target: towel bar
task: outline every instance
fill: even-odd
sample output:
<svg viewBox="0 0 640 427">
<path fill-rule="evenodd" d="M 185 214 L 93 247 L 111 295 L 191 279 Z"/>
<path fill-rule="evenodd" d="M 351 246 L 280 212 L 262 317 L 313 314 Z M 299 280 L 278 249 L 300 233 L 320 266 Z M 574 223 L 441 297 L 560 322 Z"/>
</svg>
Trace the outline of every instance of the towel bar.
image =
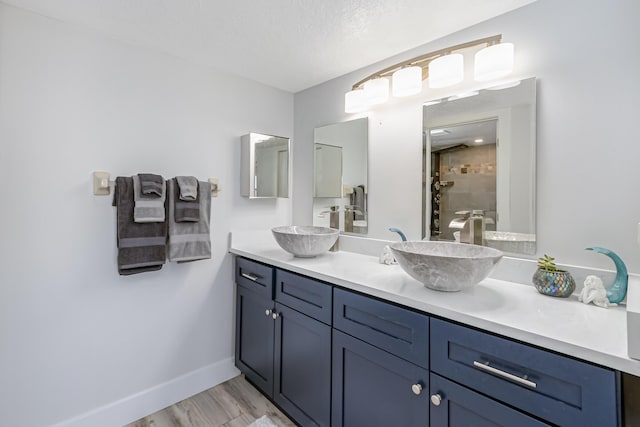
<svg viewBox="0 0 640 427">
<path fill-rule="evenodd" d="M 92 173 L 93 179 L 93 195 L 109 195 L 112 186 L 115 186 L 115 181 L 110 180 L 110 174 L 107 172 L 95 171 Z M 217 197 L 219 192 L 222 191 L 220 184 L 219 179 L 215 178 L 209 178 L 208 181 L 211 185 L 212 197 Z"/>
</svg>

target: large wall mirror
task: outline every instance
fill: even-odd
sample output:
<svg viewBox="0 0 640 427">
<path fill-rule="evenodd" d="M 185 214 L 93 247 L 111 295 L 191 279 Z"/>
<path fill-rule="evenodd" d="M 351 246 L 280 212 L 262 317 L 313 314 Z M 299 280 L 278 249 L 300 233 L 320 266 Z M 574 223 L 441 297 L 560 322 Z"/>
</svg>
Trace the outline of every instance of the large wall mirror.
<svg viewBox="0 0 640 427">
<path fill-rule="evenodd" d="M 288 138 L 256 133 L 251 133 L 242 137 L 241 160 L 241 194 L 246 197 L 253 198 L 288 198 L 289 192 L 289 146 L 290 142 Z"/>
<path fill-rule="evenodd" d="M 531 78 L 506 86 L 499 86 L 425 104 L 423 108 L 423 134 L 424 148 L 423 171 L 423 239 L 456 241 L 460 236 L 452 221 L 474 211 L 484 216 L 486 228 L 484 244 L 507 252 L 535 254 L 535 176 L 536 126 L 536 78 Z"/>
<path fill-rule="evenodd" d="M 314 129 L 314 164 L 313 203 L 313 225 L 337 228 L 346 233 L 367 234 L 368 226 L 368 206 L 367 202 L 368 186 L 368 118 L 354 120 L 320 127 Z"/>
</svg>

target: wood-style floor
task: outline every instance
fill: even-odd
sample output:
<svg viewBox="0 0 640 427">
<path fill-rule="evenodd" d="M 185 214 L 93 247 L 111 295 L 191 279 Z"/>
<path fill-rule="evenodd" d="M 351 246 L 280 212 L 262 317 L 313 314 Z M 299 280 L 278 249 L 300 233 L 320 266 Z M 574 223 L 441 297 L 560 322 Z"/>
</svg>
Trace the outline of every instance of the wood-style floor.
<svg viewBox="0 0 640 427">
<path fill-rule="evenodd" d="M 130 424 L 124 427 L 245 427 L 266 414 L 278 427 L 292 427 L 296 426 L 287 417 L 240 375 L 228 381 L 173 405 Z"/>
</svg>

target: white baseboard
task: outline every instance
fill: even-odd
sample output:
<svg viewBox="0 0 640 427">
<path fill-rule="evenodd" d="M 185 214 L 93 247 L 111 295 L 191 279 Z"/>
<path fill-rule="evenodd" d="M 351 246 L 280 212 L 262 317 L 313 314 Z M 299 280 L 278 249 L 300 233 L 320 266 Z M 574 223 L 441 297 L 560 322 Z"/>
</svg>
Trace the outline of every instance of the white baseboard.
<svg viewBox="0 0 640 427">
<path fill-rule="evenodd" d="M 234 358 L 228 358 L 196 370 L 153 387 L 58 423 L 51 427 L 106 427 L 123 426 L 203 391 L 215 386 L 236 376 L 240 373 L 234 366 Z"/>
</svg>

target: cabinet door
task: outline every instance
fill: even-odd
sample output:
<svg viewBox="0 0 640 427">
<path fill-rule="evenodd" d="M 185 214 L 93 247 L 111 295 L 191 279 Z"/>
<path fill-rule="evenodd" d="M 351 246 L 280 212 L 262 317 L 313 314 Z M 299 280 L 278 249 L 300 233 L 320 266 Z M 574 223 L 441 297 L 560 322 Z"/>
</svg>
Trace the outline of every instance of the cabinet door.
<svg viewBox="0 0 640 427">
<path fill-rule="evenodd" d="M 430 377 L 431 408 L 430 415 L 431 426 L 454 427 L 495 427 L 506 426 L 529 427 L 544 427 L 550 425 L 529 416 L 441 377 L 432 373 Z"/>
<path fill-rule="evenodd" d="M 235 364 L 245 374 L 248 379 L 268 396 L 273 396 L 273 377 L 274 327 L 275 323 L 272 316 L 273 301 L 261 294 L 241 286 L 237 286 L 236 305 L 236 331 Z"/>
<path fill-rule="evenodd" d="M 427 370 L 334 329 L 333 334 L 333 364 L 332 427 L 387 427 L 391 426 L 414 427 L 429 427 L 429 378 Z"/>
<path fill-rule="evenodd" d="M 276 303 L 277 322 L 276 327 L 274 401 L 302 426 L 330 426 L 331 376 L 331 327 L 278 303 Z"/>
</svg>

